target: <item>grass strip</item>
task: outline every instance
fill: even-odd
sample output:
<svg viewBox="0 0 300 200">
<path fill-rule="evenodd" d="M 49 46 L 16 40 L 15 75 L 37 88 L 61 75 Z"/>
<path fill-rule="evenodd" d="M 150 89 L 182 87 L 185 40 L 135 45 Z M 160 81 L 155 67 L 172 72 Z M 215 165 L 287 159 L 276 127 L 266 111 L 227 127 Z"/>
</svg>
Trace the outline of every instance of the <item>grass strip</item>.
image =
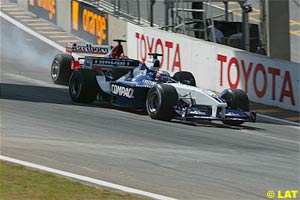
<svg viewBox="0 0 300 200">
<path fill-rule="evenodd" d="M 3 200 L 151 200 L 148 198 L 140 197 L 134 195 L 105 188 L 99 187 L 95 187 L 88 185 L 59 176 L 18 165 L 2 161 L 0 161 L 0 199 Z"/>
</svg>

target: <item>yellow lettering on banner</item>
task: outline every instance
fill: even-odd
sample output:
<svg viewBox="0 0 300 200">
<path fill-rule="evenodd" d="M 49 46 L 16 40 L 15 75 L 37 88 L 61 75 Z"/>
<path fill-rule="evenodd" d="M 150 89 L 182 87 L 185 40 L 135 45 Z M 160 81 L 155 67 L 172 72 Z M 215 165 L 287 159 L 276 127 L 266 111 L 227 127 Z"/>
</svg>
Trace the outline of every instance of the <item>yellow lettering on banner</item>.
<svg viewBox="0 0 300 200">
<path fill-rule="evenodd" d="M 72 1 L 72 26 L 74 30 L 78 30 L 79 13 L 79 2 L 75 1 Z"/>
<path fill-rule="evenodd" d="M 53 19 L 53 17 L 56 12 L 55 6 L 56 4 L 56 0 L 37 0 L 37 2 L 38 6 L 48 11 L 49 11 L 49 19 Z"/>
<path fill-rule="evenodd" d="M 101 43 L 102 45 L 102 40 L 105 40 L 106 39 L 106 35 L 104 31 L 107 29 L 107 14 L 105 14 L 105 17 L 101 17 L 101 19 L 97 20 L 98 24 L 97 25 L 97 33 L 96 33 L 99 38 L 98 37 L 97 43 L 99 44 Z"/>
<path fill-rule="evenodd" d="M 103 40 L 105 40 L 107 36 L 105 32 L 106 29 L 107 31 L 107 14 L 103 15 L 105 16 L 98 15 L 95 13 L 86 9 L 84 9 L 83 12 L 82 20 L 83 26 L 84 31 L 88 32 L 93 35 L 95 35 L 98 37 L 97 42 L 97 44 L 102 44 Z"/>
<path fill-rule="evenodd" d="M 88 29 L 89 24 L 88 19 L 88 10 L 84 9 L 83 14 L 82 20 L 84 32 L 85 31 L 89 30 Z"/>
<path fill-rule="evenodd" d="M 29 4 L 32 6 L 36 5 L 34 4 L 34 0 L 29 0 Z"/>
</svg>

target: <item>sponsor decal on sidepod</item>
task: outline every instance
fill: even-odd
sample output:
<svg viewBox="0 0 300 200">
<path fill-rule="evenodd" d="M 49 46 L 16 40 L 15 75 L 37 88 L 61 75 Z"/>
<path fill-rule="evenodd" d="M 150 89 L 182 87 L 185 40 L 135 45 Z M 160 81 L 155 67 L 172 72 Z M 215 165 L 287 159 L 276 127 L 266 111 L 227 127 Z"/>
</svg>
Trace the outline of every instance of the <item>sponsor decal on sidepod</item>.
<svg viewBox="0 0 300 200">
<path fill-rule="evenodd" d="M 123 96 L 129 98 L 134 98 L 133 93 L 134 95 L 134 89 L 121 86 L 113 84 L 112 85 L 112 93 L 116 95 Z"/>
</svg>

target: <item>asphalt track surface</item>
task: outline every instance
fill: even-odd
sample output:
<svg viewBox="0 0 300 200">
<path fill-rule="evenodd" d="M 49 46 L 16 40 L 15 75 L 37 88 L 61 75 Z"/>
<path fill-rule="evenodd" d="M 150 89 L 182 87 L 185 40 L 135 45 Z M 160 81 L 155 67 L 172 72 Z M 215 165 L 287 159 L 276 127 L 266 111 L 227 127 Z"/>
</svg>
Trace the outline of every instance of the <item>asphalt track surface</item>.
<svg viewBox="0 0 300 200">
<path fill-rule="evenodd" d="M 265 123 L 260 120 L 256 124 L 248 123 L 239 128 L 227 127 L 219 123 L 207 125 L 195 125 L 178 121 L 166 122 L 152 120 L 147 115 L 114 108 L 99 104 L 88 105 L 72 103 L 69 97 L 67 88 L 54 85 L 50 79 L 49 70 L 52 58 L 59 52 L 50 46 L 17 28 L 1 18 L 1 95 L 0 99 L 1 127 L 1 154 L 18 159 L 131 187 L 180 199 L 190 200 L 211 199 L 266 199 L 266 191 L 271 190 L 286 190 L 299 189 L 300 181 L 300 139 L 299 127 Z"/>
</svg>

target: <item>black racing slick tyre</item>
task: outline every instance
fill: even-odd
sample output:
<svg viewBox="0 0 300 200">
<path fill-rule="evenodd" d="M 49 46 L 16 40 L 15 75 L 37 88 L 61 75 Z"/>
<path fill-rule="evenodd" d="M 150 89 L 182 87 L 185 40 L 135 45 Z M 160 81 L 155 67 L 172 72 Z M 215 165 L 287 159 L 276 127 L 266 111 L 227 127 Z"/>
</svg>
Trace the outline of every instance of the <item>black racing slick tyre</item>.
<svg viewBox="0 0 300 200">
<path fill-rule="evenodd" d="M 194 77 L 192 73 L 187 71 L 179 71 L 181 72 L 176 72 L 173 77 L 173 79 L 174 79 L 179 82 L 183 84 L 194 86 L 196 86 L 196 82 Z"/>
<path fill-rule="evenodd" d="M 177 105 L 178 101 L 178 95 L 176 90 L 173 86 L 161 84 L 162 85 L 157 85 L 151 88 L 148 93 L 147 95 L 146 104 L 146 108 L 149 115 L 152 119 L 154 119 L 166 121 L 170 121 L 175 115 L 174 106 Z"/>
<path fill-rule="evenodd" d="M 84 103 L 92 103 L 96 98 L 99 89 L 97 83 L 96 76 L 96 72 L 91 70 L 85 69 L 80 69 L 73 71 L 73 72 L 70 78 L 69 87 L 69 93 L 71 98 L 73 102 Z"/>
<path fill-rule="evenodd" d="M 249 101 L 247 94 L 243 90 L 239 89 L 225 89 L 220 95 L 221 98 L 225 100 L 227 104 L 229 109 L 239 109 L 245 111 L 249 111 L 250 104 Z"/>
<path fill-rule="evenodd" d="M 240 89 L 225 89 L 220 95 L 220 97 L 226 101 L 228 110 L 229 109 L 240 110 L 248 112 L 250 109 L 249 110 L 250 105 L 248 96 L 247 96 L 246 92 Z M 244 122 L 240 121 L 224 120 L 223 123 L 229 125 L 237 126 L 242 124 Z"/>
<path fill-rule="evenodd" d="M 56 84 L 64 85 L 68 85 L 70 76 L 72 71 L 71 70 L 71 61 L 75 59 L 70 55 L 68 54 L 59 54 L 57 55 L 56 55 L 52 62 L 51 69 L 51 75 L 52 81 Z"/>
</svg>

